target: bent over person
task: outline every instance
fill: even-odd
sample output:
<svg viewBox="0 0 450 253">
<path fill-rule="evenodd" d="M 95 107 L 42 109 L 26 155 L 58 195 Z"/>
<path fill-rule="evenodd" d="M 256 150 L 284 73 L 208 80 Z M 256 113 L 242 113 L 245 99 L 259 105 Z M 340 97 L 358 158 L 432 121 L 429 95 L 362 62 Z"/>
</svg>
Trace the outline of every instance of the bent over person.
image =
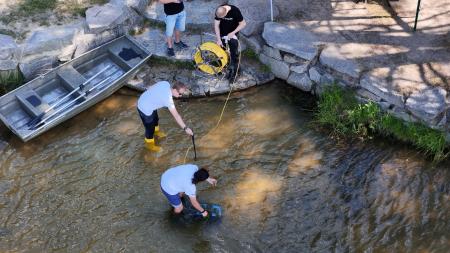
<svg viewBox="0 0 450 253">
<path fill-rule="evenodd" d="M 227 73 L 227 77 L 230 81 L 234 79 L 235 75 L 237 75 L 239 56 L 239 42 L 237 36 L 239 32 L 246 26 L 246 22 L 243 17 L 240 10 L 236 6 L 232 5 L 225 4 L 220 6 L 216 9 L 215 16 L 214 27 L 218 45 L 223 47 L 225 43 L 228 43 L 230 50 L 230 60 L 231 70 Z"/>
<path fill-rule="evenodd" d="M 186 125 L 176 109 L 174 104 L 173 97 L 179 98 L 186 90 L 186 85 L 176 81 L 172 88 L 169 82 L 165 81 L 160 81 L 152 86 L 139 97 L 137 104 L 138 112 L 145 128 L 145 140 L 146 148 L 152 151 L 159 152 L 162 148 L 156 145 L 154 137 L 155 135 L 160 138 L 165 137 L 165 134 L 160 130 L 157 110 L 166 106 L 178 124 L 187 134 L 192 136 L 193 134 L 192 130 Z"/>
<path fill-rule="evenodd" d="M 182 195 L 185 194 L 189 197 L 193 207 L 202 213 L 203 217 L 207 216 L 209 212 L 202 208 L 196 197 L 196 185 L 201 182 L 206 181 L 214 186 L 217 184 L 217 180 L 209 176 L 209 172 L 204 168 L 198 168 L 198 166 L 191 164 L 184 164 L 166 170 L 161 177 L 161 189 L 163 193 L 174 208 L 174 213 L 182 213 L 183 207 L 181 200 Z"/>
</svg>

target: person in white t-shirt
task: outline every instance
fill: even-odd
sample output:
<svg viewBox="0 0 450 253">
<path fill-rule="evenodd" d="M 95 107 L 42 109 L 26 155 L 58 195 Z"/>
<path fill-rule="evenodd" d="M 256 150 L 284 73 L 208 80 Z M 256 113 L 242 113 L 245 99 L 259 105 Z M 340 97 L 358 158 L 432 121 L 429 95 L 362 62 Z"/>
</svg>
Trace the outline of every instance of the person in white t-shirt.
<svg viewBox="0 0 450 253">
<path fill-rule="evenodd" d="M 197 165 L 191 164 L 184 164 L 166 170 L 161 177 L 161 189 L 163 193 L 174 208 L 174 212 L 177 214 L 181 213 L 183 209 L 183 205 L 181 199 L 182 194 L 186 194 L 189 198 L 194 208 L 201 212 L 204 218 L 208 215 L 208 212 L 202 208 L 196 197 L 196 184 L 205 180 L 209 183 L 214 186 L 217 184 L 217 180 L 209 176 L 208 171 L 204 168 L 199 169 Z"/>
<path fill-rule="evenodd" d="M 145 91 L 139 98 L 137 104 L 137 109 L 145 128 L 145 147 L 151 151 L 158 152 L 162 149 L 161 147 L 156 145 L 155 142 L 154 135 L 160 138 L 166 137 L 159 127 L 159 119 L 157 110 L 164 107 L 167 107 L 179 126 L 189 135 L 193 136 L 193 131 L 186 125 L 176 109 L 174 104 L 173 97 L 177 98 L 181 96 L 187 89 L 185 84 L 176 81 L 172 87 L 168 81 L 160 81 L 155 84 Z"/>
</svg>

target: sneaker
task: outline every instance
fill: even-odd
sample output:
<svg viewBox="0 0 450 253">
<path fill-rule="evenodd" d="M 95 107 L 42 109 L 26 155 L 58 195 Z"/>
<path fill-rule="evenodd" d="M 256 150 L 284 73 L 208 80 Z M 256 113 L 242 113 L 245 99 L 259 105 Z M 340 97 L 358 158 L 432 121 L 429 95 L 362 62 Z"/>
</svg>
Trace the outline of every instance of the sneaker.
<svg viewBox="0 0 450 253">
<path fill-rule="evenodd" d="M 179 49 L 183 49 L 188 48 L 188 45 L 187 45 L 183 42 L 180 40 L 180 42 L 176 42 L 174 43 L 176 47 L 177 46 Z"/>
<path fill-rule="evenodd" d="M 167 48 L 167 55 L 172 57 L 175 56 L 174 49 L 172 48 Z"/>
</svg>

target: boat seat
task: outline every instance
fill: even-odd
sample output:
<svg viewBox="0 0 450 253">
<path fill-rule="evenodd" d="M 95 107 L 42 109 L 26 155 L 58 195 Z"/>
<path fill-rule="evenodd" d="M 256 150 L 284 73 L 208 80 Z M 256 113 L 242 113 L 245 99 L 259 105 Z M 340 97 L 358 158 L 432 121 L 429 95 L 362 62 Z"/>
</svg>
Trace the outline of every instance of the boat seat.
<svg viewBox="0 0 450 253">
<path fill-rule="evenodd" d="M 58 70 L 57 74 L 60 78 L 61 82 L 64 86 L 64 87 L 70 91 L 71 91 L 78 88 L 81 84 L 83 84 L 86 80 L 76 69 L 71 66 L 66 66 Z M 79 95 L 83 92 L 82 91 L 78 91 L 78 95 Z"/>
<path fill-rule="evenodd" d="M 29 114 L 34 117 L 37 117 L 43 113 L 50 106 L 45 102 L 43 101 L 42 97 L 37 94 L 34 90 L 27 90 L 25 91 L 15 95 L 24 110 Z"/>
<path fill-rule="evenodd" d="M 109 48 L 108 50 L 110 55 L 114 62 L 127 71 L 132 68 L 134 67 L 142 61 L 142 56 L 138 54 L 131 48 L 124 47 L 122 48 L 121 46 L 120 50 L 118 50 L 114 48 Z"/>
</svg>

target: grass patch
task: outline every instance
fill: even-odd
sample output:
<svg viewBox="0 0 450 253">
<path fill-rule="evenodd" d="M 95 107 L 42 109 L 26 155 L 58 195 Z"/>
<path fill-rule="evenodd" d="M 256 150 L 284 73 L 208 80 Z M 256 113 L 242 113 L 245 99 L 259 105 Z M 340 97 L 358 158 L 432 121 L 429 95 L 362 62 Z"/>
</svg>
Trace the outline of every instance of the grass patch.
<svg viewBox="0 0 450 253">
<path fill-rule="evenodd" d="M 242 56 L 243 56 L 248 59 L 256 60 L 256 61 L 260 60 L 258 58 L 258 54 L 253 50 L 250 48 L 248 48 L 243 51 L 242 52 Z"/>
<path fill-rule="evenodd" d="M 183 69 L 194 70 L 196 69 L 195 65 L 193 61 L 187 61 L 171 60 L 163 57 L 153 56 L 150 59 L 149 63 L 152 64 L 165 66 L 178 68 Z"/>
<path fill-rule="evenodd" d="M 321 125 L 331 127 L 334 135 L 339 136 L 356 136 L 362 138 L 371 138 L 376 135 L 391 137 L 398 140 L 409 143 L 420 149 L 433 158 L 433 161 L 438 162 L 444 160 L 447 156 L 446 150 L 448 149 L 445 139 L 445 134 L 440 131 L 432 129 L 420 123 L 415 123 L 405 122 L 387 113 L 383 113 L 377 104 L 372 102 L 361 104 L 357 102 L 354 92 L 346 90 L 337 85 L 333 85 L 326 88 L 319 100 L 318 109 L 315 115 L 315 121 Z"/>
<path fill-rule="evenodd" d="M 7 73 L 0 74 L 0 96 L 1 96 L 11 91 L 20 86 L 24 83 L 24 79 L 20 71 L 9 71 L 11 72 Z"/>
</svg>

